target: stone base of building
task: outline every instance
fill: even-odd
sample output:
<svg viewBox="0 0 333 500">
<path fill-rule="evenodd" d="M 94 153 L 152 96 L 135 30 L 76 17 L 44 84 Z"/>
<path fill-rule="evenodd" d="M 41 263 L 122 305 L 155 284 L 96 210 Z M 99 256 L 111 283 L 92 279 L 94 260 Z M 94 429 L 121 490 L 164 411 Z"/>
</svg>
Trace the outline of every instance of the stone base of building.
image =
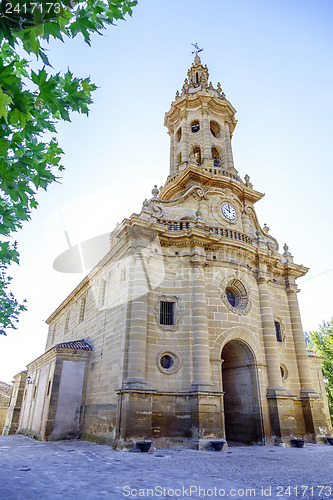
<svg viewBox="0 0 333 500">
<path fill-rule="evenodd" d="M 119 419 L 117 439 L 126 441 L 131 440 L 137 441 L 147 439 L 164 441 L 172 439 L 184 443 L 188 443 L 192 440 L 225 439 L 223 419 L 223 393 L 215 392 L 177 392 L 161 393 L 151 390 L 126 390 L 118 391 L 119 399 Z"/>
<path fill-rule="evenodd" d="M 325 409 L 323 399 L 316 393 L 309 395 L 308 394 L 298 397 L 287 394 L 268 394 L 267 397 L 273 438 L 276 445 L 283 444 L 290 446 L 290 440 L 296 438 L 300 438 L 309 443 L 326 443 L 326 436 L 330 435 L 332 429 L 330 422 L 326 422 L 327 426 L 323 425 L 325 422 Z"/>
<path fill-rule="evenodd" d="M 151 389 L 127 389 L 118 390 L 118 403 L 102 404 L 86 404 L 81 419 L 81 438 L 109 445 L 124 451 L 135 451 L 137 441 L 151 441 L 154 449 L 182 446 L 194 449 L 211 449 L 211 441 L 227 441 L 224 420 L 223 393 L 210 391 L 159 392 Z M 252 435 L 257 437 L 250 440 L 246 444 L 269 445 L 267 446 L 281 445 L 290 446 L 291 439 L 298 437 L 313 443 L 325 443 L 325 435 L 330 435 L 330 428 L 319 427 L 316 422 L 322 423 L 324 407 L 321 398 L 305 399 L 286 394 L 271 394 L 267 396 L 270 419 L 270 425 L 261 424 L 254 420 L 259 429 Z M 230 441 L 232 445 L 243 443 L 242 438 L 245 431 L 240 427 L 238 439 Z"/>
</svg>

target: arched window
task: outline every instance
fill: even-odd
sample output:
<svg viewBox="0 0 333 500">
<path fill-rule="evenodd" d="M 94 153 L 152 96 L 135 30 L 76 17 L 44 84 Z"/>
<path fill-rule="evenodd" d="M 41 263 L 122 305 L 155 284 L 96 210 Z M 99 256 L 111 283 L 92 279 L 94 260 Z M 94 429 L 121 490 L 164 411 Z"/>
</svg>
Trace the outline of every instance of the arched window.
<svg viewBox="0 0 333 500">
<path fill-rule="evenodd" d="M 181 127 L 179 127 L 176 133 L 177 142 L 180 142 L 182 135 L 182 131 Z"/>
<path fill-rule="evenodd" d="M 192 133 L 195 133 L 199 131 L 200 129 L 200 124 L 198 120 L 194 120 L 191 124 L 191 129 Z"/>
<path fill-rule="evenodd" d="M 210 124 L 210 130 L 212 135 L 217 138 L 220 136 L 220 126 L 217 122 L 213 121 L 211 121 Z"/>
<path fill-rule="evenodd" d="M 214 166 L 220 167 L 220 153 L 217 147 L 212 147 L 211 151 L 212 157 L 213 160 L 214 158 Z"/>
<path fill-rule="evenodd" d="M 195 146 L 194 145 L 193 150 L 194 157 L 198 164 L 201 164 L 201 151 L 199 146 Z"/>
</svg>

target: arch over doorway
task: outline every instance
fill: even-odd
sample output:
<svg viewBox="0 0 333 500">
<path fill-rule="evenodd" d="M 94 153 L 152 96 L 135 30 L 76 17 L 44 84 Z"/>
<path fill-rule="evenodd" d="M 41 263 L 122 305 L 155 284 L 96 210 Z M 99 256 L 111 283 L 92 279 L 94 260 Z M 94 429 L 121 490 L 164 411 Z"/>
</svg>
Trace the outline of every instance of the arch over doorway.
<svg viewBox="0 0 333 500">
<path fill-rule="evenodd" d="M 257 378 L 257 371 L 255 357 L 249 346 L 244 342 L 238 339 L 233 339 L 226 343 L 222 351 L 222 379 L 224 395 L 224 413 L 226 437 L 228 442 L 236 442 L 246 444 L 262 441 L 262 423 L 259 392 Z"/>
</svg>

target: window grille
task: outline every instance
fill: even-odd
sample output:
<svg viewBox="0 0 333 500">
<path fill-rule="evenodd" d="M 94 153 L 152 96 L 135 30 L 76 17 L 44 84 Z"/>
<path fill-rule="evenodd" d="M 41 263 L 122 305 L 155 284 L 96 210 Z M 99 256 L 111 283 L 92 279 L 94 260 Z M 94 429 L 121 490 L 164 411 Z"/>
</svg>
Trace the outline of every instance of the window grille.
<svg viewBox="0 0 333 500">
<path fill-rule="evenodd" d="M 169 355 L 163 355 L 160 360 L 160 365 L 161 363 L 162 368 L 167 369 L 169 369 L 173 367 L 174 363 L 174 359 Z"/>
<path fill-rule="evenodd" d="M 226 293 L 228 302 L 234 307 L 235 307 L 236 303 L 236 299 L 234 295 L 231 290 L 227 289 L 226 288 Z"/>
<path fill-rule="evenodd" d="M 163 325 L 174 325 L 174 314 L 175 304 L 176 303 L 172 302 L 161 301 L 160 304 L 160 324 Z"/>
</svg>

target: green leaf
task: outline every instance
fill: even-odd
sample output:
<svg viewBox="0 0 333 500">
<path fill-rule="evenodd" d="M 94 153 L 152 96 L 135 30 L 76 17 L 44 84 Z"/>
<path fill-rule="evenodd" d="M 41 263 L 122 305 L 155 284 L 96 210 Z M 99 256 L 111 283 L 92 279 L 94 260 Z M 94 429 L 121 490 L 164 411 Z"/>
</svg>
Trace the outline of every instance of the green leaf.
<svg viewBox="0 0 333 500">
<path fill-rule="evenodd" d="M 63 39 L 61 27 L 60 23 L 56 20 L 48 22 L 47 21 L 44 25 L 44 31 L 43 38 L 47 38 L 46 39 L 48 42 L 50 37 L 51 36 L 56 39 L 60 39 L 63 43 Z"/>
<path fill-rule="evenodd" d="M 70 26 L 70 30 L 73 37 L 80 33 L 82 34 L 86 43 L 90 46 L 90 35 L 89 31 L 96 31 L 95 23 L 91 20 L 91 11 L 83 9 L 78 9 L 76 19 Z"/>
<path fill-rule="evenodd" d="M 3 90 L 0 87 L 0 118 L 3 117 L 7 122 L 8 110 L 7 106 L 8 106 L 11 104 L 12 100 L 8 95 L 1 91 Z"/>
<path fill-rule="evenodd" d="M 9 145 L 8 141 L 1 138 L 0 139 L 0 154 L 1 156 L 5 156 L 7 155 L 7 151 L 10 145 Z"/>
<path fill-rule="evenodd" d="M 39 54 L 43 62 L 46 66 L 52 67 L 50 63 L 48 58 L 43 50 L 40 50 Z"/>
</svg>

